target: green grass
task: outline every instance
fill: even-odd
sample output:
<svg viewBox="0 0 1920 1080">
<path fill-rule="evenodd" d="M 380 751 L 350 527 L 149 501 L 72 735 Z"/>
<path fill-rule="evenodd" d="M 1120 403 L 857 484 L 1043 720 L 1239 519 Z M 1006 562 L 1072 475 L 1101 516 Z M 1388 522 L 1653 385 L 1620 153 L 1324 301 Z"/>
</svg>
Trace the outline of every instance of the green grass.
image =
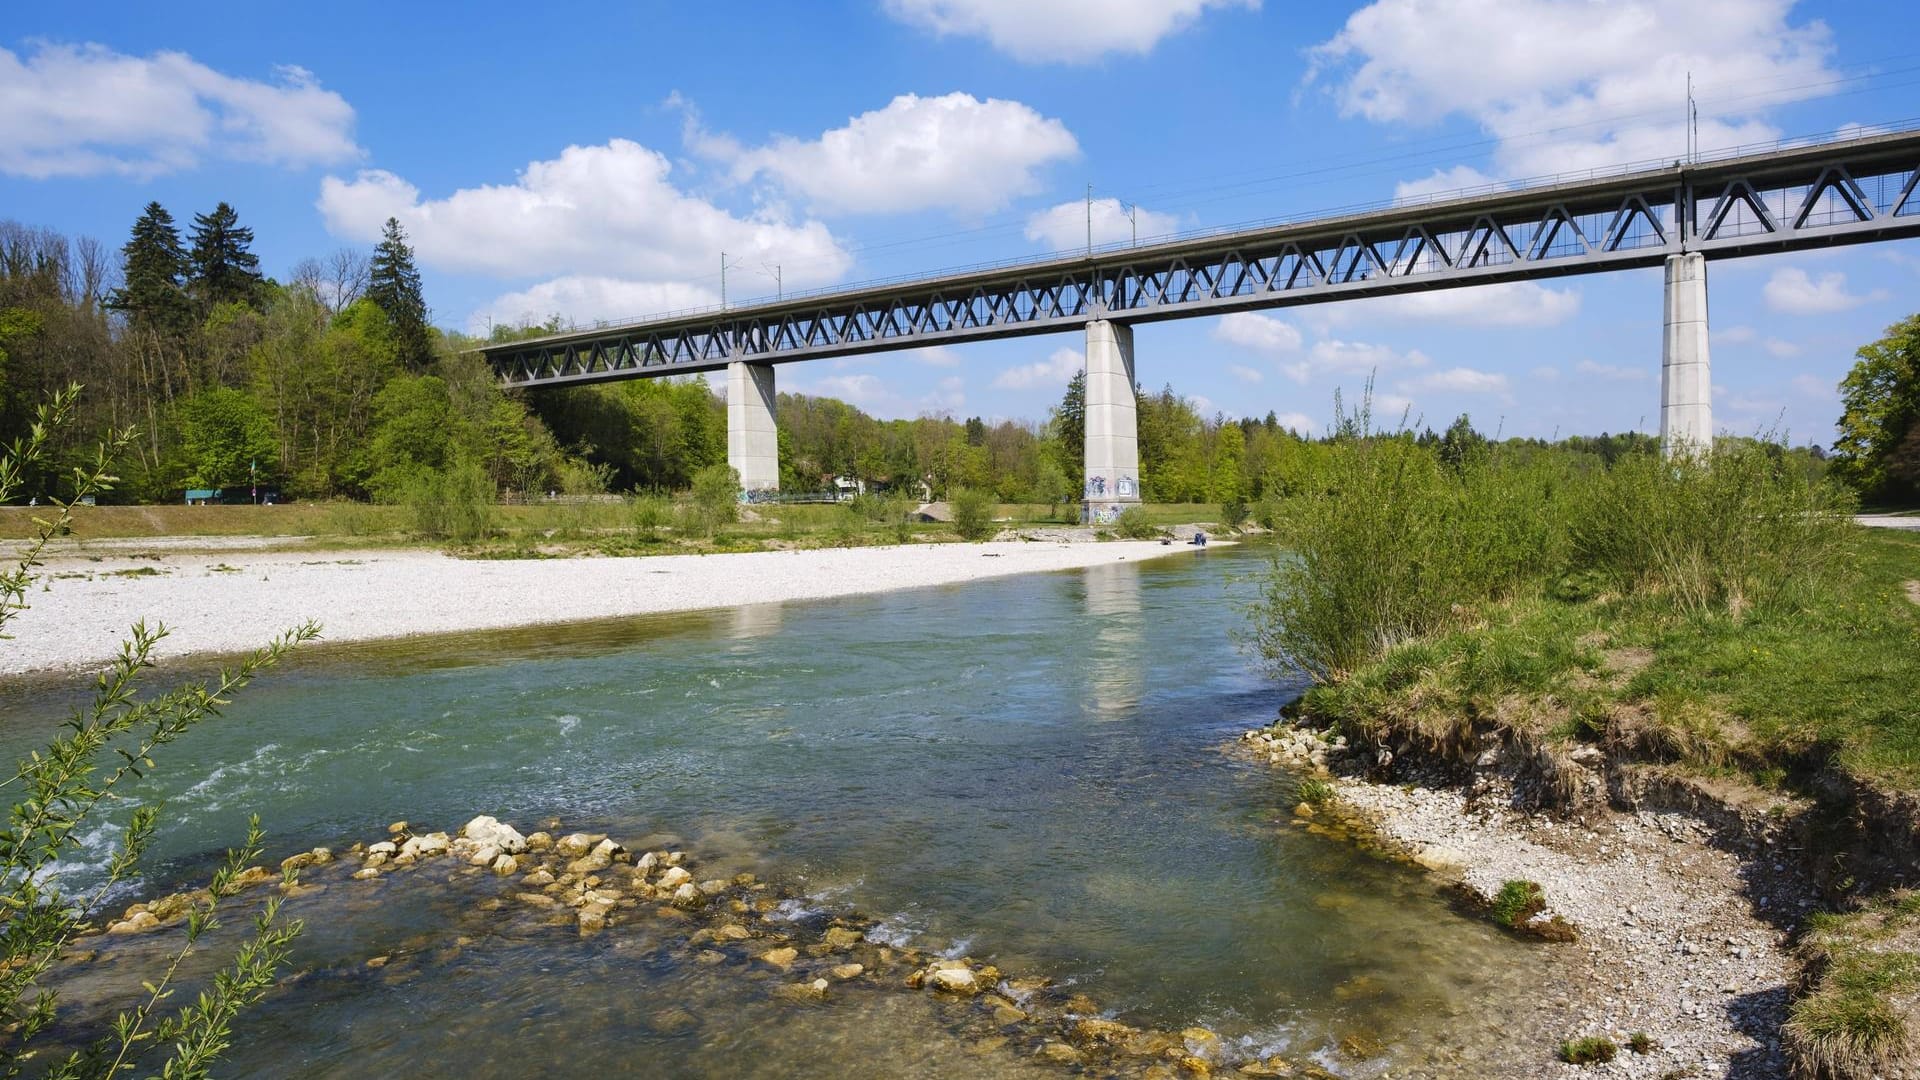
<svg viewBox="0 0 1920 1080">
<path fill-rule="evenodd" d="M 1314 777 L 1304 777 L 1297 783 L 1297 795 L 1300 801 L 1312 807 L 1324 806 L 1334 799 L 1335 793 L 1331 784 L 1325 780 Z"/>
<path fill-rule="evenodd" d="M 1601 1064 L 1611 1062 L 1617 1057 L 1619 1048 L 1612 1040 L 1598 1036 L 1589 1036 L 1562 1042 L 1559 1052 L 1562 1060 L 1573 1065 Z"/>
<path fill-rule="evenodd" d="M 1814 915 L 1799 950 L 1819 979 L 1813 989 L 1795 1002 L 1784 1030 L 1788 1049 L 1808 1071 L 1823 1075 L 1864 1075 L 1872 1071 L 1885 1071 L 1893 1056 L 1910 1052 L 1915 994 L 1920 988 L 1920 894 L 1898 892 L 1851 913 Z"/>
<path fill-rule="evenodd" d="M 1743 614 L 1677 613 L 1658 604 L 1618 597 L 1571 601 L 1535 594 L 1485 606 L 1467 626 L 1395 647 L 1339 682 L 1313 687 L 1302 700 L 1301 711 L 1361 738 L 1412 737 L 1438 752 L 1464 750 L 1474 730 L 1491 727 L 1542 740 L 1603 741 L 1716 773 L 1737 773 L 1767 786 L 1790 782 L 1797 771 L 1830 761 L 1862 779 L 1907 789 L 1920 784 L 1920 606 L 1906 596 L 1905 582 L 1920 580 L 1920 535 L 1861 529 L 1845 572 L 1793 608 L 1766 608 Z"/>
</svg>

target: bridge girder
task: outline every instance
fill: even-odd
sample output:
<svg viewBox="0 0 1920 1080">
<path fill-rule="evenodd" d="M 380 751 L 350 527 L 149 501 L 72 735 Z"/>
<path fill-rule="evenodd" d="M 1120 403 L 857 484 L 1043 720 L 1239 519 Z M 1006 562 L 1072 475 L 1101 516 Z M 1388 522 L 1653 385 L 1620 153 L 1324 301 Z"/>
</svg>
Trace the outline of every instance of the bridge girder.
<svg viewBox="0 0 1920 1080">
<path fill-rule="evenodd" d="M 1073 330 L 1095 319 L 1137 323 L 1424 290 L 1660 265 L 1669 255 L 1698 251 L 1710 260 L 1920 235 L 1920 132 L 1902 132 L 1615 176 L 1365 212 L 874 287 L 846 289 L 794 300 L 605 327 L 486 347 L 482 351 L 506 384 L 539 387 L 715 370 L 733 361 L 771 363 Z"/>
</svg>

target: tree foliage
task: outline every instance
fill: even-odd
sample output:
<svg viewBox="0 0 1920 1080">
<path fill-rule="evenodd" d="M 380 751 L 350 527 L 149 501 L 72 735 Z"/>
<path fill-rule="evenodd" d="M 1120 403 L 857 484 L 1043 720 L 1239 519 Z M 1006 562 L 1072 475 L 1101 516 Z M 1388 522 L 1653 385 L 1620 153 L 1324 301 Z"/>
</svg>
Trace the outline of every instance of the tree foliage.
<svg viewBox="0 0 1920 1080">
<path fill-rule="evenodd" d="M 397 219 L 388 218 L 370 267 L 366 295 L 387 317 L 392 327 L 398 358 L 410 371 L 422 371 L 430 363 L 433 354 L 428 316 L 419 274 L 413 260 L 413 252 Z"/>
<path fill-rule="evenodd" d="M 124 284 L 112 293 L 109 306 L 126 314 L 134 331 L 167 340 L 178 338 L 191 327 L 192 309 L 186 290 L 189 262 L 172 215 L 159 203 L 151 201 L 134 224 L 131 237 L 123 248 Z"/>
<path fill-rule="evenodd" d="M 1920 314 L 1890 326 L 1881 338 L 1858 349 L 1856 362 L 1840 384 L 1843 411 L 1838 423 L 1840 434 L 1835 444 L 1837 473 L 1872 500 L 1907 503 L 1920 501 Z"/>
<path fill-rule="evenodd" d="M 238 225 L 238 214 L 227 202 L 220 202 L 212 213 L 195 215 L 189 263 L 191 274 L 191 291 L 205 311 L 227 304 L 255 305 L 260 301 L 263 283 L 258 257 L 250 251 L 254 237 L 252 229 Z"/>
</svg>

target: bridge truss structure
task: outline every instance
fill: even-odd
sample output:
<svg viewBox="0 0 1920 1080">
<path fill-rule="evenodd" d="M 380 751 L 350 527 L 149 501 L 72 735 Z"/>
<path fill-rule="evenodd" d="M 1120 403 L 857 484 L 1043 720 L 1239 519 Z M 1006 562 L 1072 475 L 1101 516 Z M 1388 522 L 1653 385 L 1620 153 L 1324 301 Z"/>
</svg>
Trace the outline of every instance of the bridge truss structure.
<svg viewBox="0 0 1920 1080">
<path fill-rule="evenodd" d="M 540 387 L 715 370 L 737 360 L 761 364 L 1075 330 L 1092 320 L 1138 323 L 1451 287 L 1656 266 L 1672 255 L 1695 252 L 1712 259 L 1920 236 L 1920 131 L 1902 131 L 1583 179 L 1067 256 L 585 330 L 483 347 L 483 353 L 505 384 Z"/>
</svg>

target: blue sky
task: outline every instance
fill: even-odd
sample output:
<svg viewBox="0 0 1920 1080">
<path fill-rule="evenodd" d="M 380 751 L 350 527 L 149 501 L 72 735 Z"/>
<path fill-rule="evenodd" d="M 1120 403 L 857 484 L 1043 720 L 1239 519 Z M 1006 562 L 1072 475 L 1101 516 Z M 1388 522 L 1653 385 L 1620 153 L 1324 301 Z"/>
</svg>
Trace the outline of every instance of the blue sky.
<svg viewBox="0 0 1920 1080">
<path fill-rule="evenodd" d="M 828 0 L 817 4 L 429 5 L 339 3 L 322 12 L 193 3 L 42 5 L 13 12 L 0 36 L 0 215 L 120 245 L 143 203 L 157 198 L 184 221 L 226 199 L 254 229 L 265 269 L 281 277 L 301 258 L 371 243 L 387 215 L 399 216 L 415 242 L 436 322 L 473 331 L 494 320 L 633 317 L 718 300 L 723 249 L 730 300 L 799 289 L 1042 253 L 1083 242 L 1089 184 L 1101 240 L 1127 239 L 1131 206 L 1142 237 L 1682 152 L 1686 72 L 1693 72 L 1704 149 L 1920 118 L 1920 10 L 1900 2 L 1435 0 L 1313 5 L 1238 0 Z M 1373 371 L 1378 401 L 1438 428 L 1465 411 L 1484 429 L 1538 436 L 1657 428 L 1662 282 L 1649 270 L 1142 326 L 1136 338 L 1138 377 L 1150 389 L 1166 383 L 1229 415 L 1278 413 L 1300 427 L 1323 428 L 1338 386 L 1351 396 Z M 1716 425 L 1739 433 L 1781 427 L 1797 442 L 1828 441 L 1853 350 L 1920 306 L 1920 242 L 1712 263 L 1710 274 Z M 1041 417 L 1081 359 L 1075 334 L 781 366 L 780 388 L 843 396 L 880 416 Z"/>
</svg>

